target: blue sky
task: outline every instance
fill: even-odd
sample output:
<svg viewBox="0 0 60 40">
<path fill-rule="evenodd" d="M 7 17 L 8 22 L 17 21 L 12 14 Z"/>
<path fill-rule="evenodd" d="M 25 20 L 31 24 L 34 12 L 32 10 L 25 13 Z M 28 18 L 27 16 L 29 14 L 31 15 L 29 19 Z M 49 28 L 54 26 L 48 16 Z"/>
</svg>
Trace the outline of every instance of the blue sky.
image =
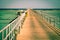
<svg viewBox="0 0 60 40">
<path fill-rule="evenodd" d="M 0 8 L 60 8 L 60 0 L 0 0 Z"/>
</svg>

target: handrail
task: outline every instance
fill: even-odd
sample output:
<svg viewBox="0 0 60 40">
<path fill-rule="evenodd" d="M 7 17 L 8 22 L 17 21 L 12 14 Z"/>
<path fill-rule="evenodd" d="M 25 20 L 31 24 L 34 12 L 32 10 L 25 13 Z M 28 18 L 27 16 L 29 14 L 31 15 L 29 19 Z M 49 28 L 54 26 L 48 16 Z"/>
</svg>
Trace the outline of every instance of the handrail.
<svg viewBox="0 0 60 40">
<path fill-rule="evenodd" d="M 48 16 L 54 19 L 60 19 L 55 16 L 50 15 L 47 13 L 42 11 L 41 13 L 44 15 Z"/>
<path fill-rule="evenodd" d="M 39 12 L 37 11 L 36 10 L 37 13 L 46 15 L 55 19 L 60 19 L 55 16 L 50 15 L 46 12 L 44 12 L 40 10 Z"/>
<path fill-rule="evenodd" d="M 26 15 L 25 14 L 24 12 L 23 14 L 20 15 L 22 16 L 20 16 L 13 21 L 1 30 L 0 29 L 0 34 L 2 34 L 0 40 L 9 40 L 7 39 L 11 40 L 15 38 L 13 37 L 16 37 L 16 32 L 18 31 L 22 24 L 19 23 L 23 23 L 22 22 L 24 19 Z M 4 31 L 6 31 L 5 35 L 4 32 Z M 5 37 L 3 36 L 6 35 Z M 17 28 L 18 28 L 18 29 L 17 30 Z M 11 35 L 12 35 L 12 36 L 11 37 Z"/>
<path fill-rule="evenodd" d="M 17 19 L 14 20 L 14 21 L 9 24 L 1 30 L 0 29 L 0 33 L 10 26 L 10 24 L 14 23 Z"/>
<path fill-rule="evenodd" d="M 48 14 L 49 13 L 43 12 L 40 13 L 40 14 L 50 17 L 54 19 L 60 19 L 56 17 Z"/>
</svg>

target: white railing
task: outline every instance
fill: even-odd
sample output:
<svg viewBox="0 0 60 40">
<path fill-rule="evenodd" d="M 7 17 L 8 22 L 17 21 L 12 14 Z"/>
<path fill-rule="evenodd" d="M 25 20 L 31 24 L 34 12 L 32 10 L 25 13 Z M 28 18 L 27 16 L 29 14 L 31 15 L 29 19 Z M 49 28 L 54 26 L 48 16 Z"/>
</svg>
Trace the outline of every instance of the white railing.
<svg viewBox="0 0 60 40">
<path fill-rule="evenodd" d="M 50 15 L 47 13 L 40 10 L 39 12 L 37 11 L 34 12 L 37 13 L 42 20 L 45 21 L 47 22 L 45 24 L 56 33 L 60 36 L 60 18 L 58 18 L 54 16 Z"/>
<path fill-rule="evenodd" d="M 5 27 L 1 30 L 0 31 L 0 40 L 16 40 L 16 37 L 17 33 L 21 32 L 20 31 L 20 27 L 21 27 L 23 22 L 21 21 L 24 21 L 25 17 L 25 13 L 24 13 L 16 19 Z"/>
<path fill-rule="evenodd" d="M 60 23 L 60 18 L 58 18 L 54 16 L 49 15 L 48 13 L 43 12 L 39 14 L 44 18 L 42 19 L 47 19 L 45 20 L 51 24 L 56 27 L 56 25 L 59 25 Z"/>
<path fill-rule="evenodd" d="M 47 26 L 50 28 L 54 31 L 60 36 L 60 27 L 59 29 L 60 25 L 60 18 L 58 18 L 54 16 L 49 15 L 48 13 L 41 12 L 37 14 L 41 15 L 39 16 L 43 18 L 41 19 L 44 20 L 53 26 Z M 58 26 L 57 27 L 57 25 L 58 25 Z"/>
</svg>

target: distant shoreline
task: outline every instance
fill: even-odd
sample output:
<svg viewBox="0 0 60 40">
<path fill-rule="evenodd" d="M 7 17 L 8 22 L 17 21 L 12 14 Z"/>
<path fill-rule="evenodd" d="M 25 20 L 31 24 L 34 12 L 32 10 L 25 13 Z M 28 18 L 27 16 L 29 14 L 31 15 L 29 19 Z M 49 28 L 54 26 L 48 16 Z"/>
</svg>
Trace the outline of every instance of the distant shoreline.
<svg viewBox="0 0 60 40">
<path fill-rule="evenodd" d="M 31 8 L 34 10 L 60 10 L 60 8 Z M 27 10 L 27 8 L 0 8 L 0 10 Z"/>
</svg>

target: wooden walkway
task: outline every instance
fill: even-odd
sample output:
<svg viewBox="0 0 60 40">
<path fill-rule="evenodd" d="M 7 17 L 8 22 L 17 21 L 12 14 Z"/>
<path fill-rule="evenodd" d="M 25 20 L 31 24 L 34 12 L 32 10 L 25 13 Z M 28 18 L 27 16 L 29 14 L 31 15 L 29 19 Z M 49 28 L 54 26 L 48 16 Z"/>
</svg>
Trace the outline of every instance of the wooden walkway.
<svg viewBox="0 0 60 40">
<path fill-rule="evenodd" d="M 51 39 L 51 40 L 54 40 L 55 39 L 55 40 L 58 39 L 59 40 L 60 38 L 58 38 L 58 36 L 53 32 L 54 31 L 47 27 L 44 27 L 44 24 L 42 25 L 42 23 L 40 21 L 41 18 L 39 18 L 39 16 L 38 17 L 36 13 L 34 13 L 33 11 L 29 9 L 27 11 L 28 13 L 26 18 L 22 27 L 19 34 L 17 35 L 17 38 L 16 38 L 17 40 L 50 40 Z M 51 37 L 53 37 L 53 36 L 57 36 L 51 39 Z M 51 34 L 52 34 L 52 35 Z M 51 36 L 50 36 L 51 35 Z"/>
</svg>

